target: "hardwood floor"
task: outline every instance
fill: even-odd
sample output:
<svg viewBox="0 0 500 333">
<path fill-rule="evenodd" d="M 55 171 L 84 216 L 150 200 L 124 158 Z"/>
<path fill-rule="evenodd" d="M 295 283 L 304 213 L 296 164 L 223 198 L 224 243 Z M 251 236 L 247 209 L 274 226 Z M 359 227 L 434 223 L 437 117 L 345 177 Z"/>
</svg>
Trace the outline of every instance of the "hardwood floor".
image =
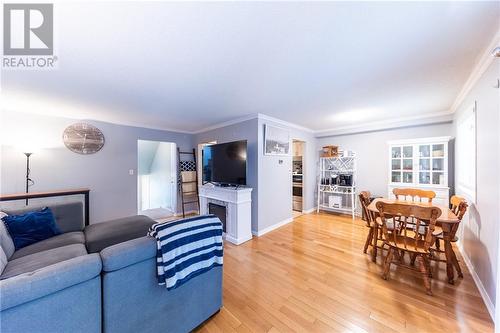
<svg viewBox="0 0 500 333">
<path fill-rule="evenodd" d="M 239 246 L 225 242 L 223 296 L 224 308 L 199 328 L 198 332 L 423 332 L 493 332 L 493 323 L 468 270 L 463 263 L 464 279 L 456 282 L 454 286 L 447 283 L 445 265 L 432 263 L 434 276 L 432 282 L 433 296 L 427 296 L 421 278 L 413 271 L 393 266 L 389 281 L 381 279 L 381 257 L 375 265 L 369 255 L 361 253 L 368 230 L 361 220 L 352 221 L 349 217 L 321 213 L 303 215 L 295 219 L 292 223 Z"/>
</svg>

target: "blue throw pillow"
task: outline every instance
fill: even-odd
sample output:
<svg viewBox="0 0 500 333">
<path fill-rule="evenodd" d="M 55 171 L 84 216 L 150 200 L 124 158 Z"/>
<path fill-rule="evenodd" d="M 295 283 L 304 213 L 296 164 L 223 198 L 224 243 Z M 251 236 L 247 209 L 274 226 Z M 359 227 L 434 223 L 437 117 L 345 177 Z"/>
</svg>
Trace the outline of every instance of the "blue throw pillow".
<svg viewBox="0 0 500 333">
<path fill-rule="evenodd" d="M 20 215 L 11 215 L 3 217 L 2 219 L 13 241 L 16 251 L 31 244 L 44 240 L 62 233 L 61 232 L 55 222 L 53 214 L 50 208 L 46 207 L 39 211 L 30 212 Z"/>
</svg>

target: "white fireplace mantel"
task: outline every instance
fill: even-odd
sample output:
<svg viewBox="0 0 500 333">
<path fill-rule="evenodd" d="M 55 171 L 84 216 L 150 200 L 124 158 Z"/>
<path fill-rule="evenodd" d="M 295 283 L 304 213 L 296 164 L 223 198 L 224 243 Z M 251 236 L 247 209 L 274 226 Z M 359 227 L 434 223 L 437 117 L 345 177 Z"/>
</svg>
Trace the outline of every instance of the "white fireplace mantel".
<svg viewBox="0 0 500 333">
<path fill-rule="evenodd" d="M 226 207 L 226 226 L 225 239 L 230 242 L 237 245 L 244 243 L 252 238 L 251 227 L 251 196 L 252 188 L 244 187 L 225 187 L 215 186 L 211 184 L 205 184 L 199 188 L 200 205 L 201 215 L 209 213 L 208 207 L 209 203 L 215 203 Z"/>
</svg>

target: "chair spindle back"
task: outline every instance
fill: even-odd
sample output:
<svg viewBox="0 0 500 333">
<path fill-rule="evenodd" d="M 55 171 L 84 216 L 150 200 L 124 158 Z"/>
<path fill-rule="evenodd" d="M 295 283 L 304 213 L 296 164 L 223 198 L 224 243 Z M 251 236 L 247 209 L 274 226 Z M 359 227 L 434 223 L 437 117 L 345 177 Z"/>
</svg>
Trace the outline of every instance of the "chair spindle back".
<svg viewBox="0 0 500 333">
<path fill-rule="evenodd" d="M 441 214 L 441 210 L 437 207 L 425 207 L 417 205 L 398 203 L 391 204 L 382 202 L 377 202 L 376 206 L 379 212 L 379 215 L 382 222 L 383 240 L 390 245 L 404 250 L 413 251 L 423 251 L 428 252 L 433 242 L 433 233 L 437 219 Z M 397 219 L 399 225 L 398 232 L 392 232 L 388 224 L 391 219 Z"/>
<path fill-rule="evenodd" d="M 373 217 L 372 213 L 368 208 L 369 203 L 370 205 L 370 192 L 368 191 L 361 191 L 359 194 L 359 200 L 361 204 L 362 209 L 366 218 L 366 223 L 368 227 L 370 227 L 373 221 Z"/>
<path fill-rule="evenodd" d="M 432 203 L 432 201 L 436 196 L 435 192 L 434 191 L 430 191 L 418 189 L 410 188 L 396 188 L 392 190 L 397 200 L 401 199 L 406 200 L 408 196 L 409 197 L 410 197 L 412 202 L 422 202 L 422 199 L 427 199 L 427 202 Z"/>
<path fill-rule="evenodd" d="M 465 198 L 458 196 L 453 195 L 450 200 L 452 212 L 456 215 L 459 220 L 461 221 L 463 217 L 467 210 L 468 206 L 467 202 L 466 202 Z"/>
</svg>

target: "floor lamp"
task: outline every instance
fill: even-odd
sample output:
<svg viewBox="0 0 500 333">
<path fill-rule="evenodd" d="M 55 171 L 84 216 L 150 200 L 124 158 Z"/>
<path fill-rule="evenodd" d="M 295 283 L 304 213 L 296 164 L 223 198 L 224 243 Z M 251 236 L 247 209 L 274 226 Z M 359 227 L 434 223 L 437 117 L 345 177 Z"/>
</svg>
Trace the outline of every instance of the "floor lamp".
<svg viewBox="0 0 500 333">
<path fill-rule="evenodd" d="M 31 153 L 25 152 L 26 160 L 26 193 L 27 195 L 29 191 L 29 187 L 33 185 L 34 183 L 34 182 L 30 177 L 30 156 L 33 154 Z M 28 205 L 28 203 L 29 199 L 27 197 L 26 199 L 26 205 Z"/>
</svg>

